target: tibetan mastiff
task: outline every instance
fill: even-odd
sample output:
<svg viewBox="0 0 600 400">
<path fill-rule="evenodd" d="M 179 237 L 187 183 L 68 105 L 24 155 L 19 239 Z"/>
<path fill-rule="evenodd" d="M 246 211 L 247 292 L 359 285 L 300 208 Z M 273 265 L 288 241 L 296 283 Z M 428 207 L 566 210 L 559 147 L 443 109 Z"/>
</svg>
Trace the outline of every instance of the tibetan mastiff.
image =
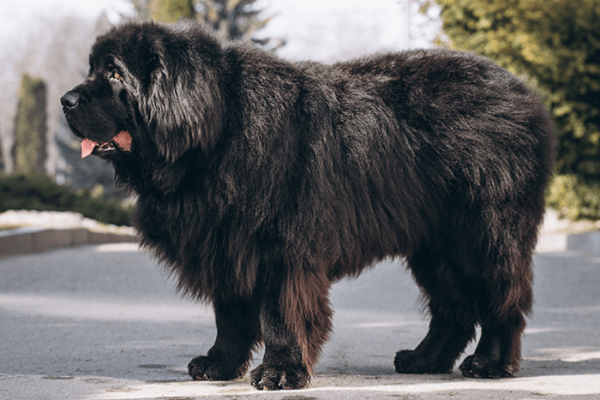
<svg viewBox="0 0 600 400">
<path fill-rule="evenodd" d="M 91 154 L 113 163 L 117 181 L 138 194 L 132 222 L 144 247 L 153 253 L 177 278 L 178 288 L 187 295 L 213 303 L 218 333 L 213 347 L 189 363 L 189 373 L 196 380 L 229 380 L 245 375 L 253 350 L 264 344 L 263 362 L 251 372 L 251 382 L 257 389 L 296 389 L 305 387 L 331 330 L 332 310 L 327 296 L 332 282 L 354 275 L 384 258 L 404 258 L 423 294 L 431 317 L 428 334 L 414 350 L 400 350 L 393 361 L 397 373 L 449 373 L 480 325 L 482 334 L 474 354 L 466 358 L 459 368 L 466 377 L 492 378 L 513 376 L 519 369 L 521 336 L 532 305 L 532 256 L 545 210 L 544 191 L 553 168 L 554 136 L 551 121 L 539 98 L 525 84 L 490 61 L 467 53 L 438 49 L 385 54 L 329 65 L 313 62 L 290 63 L 247 43 L 225 43 L 198 25 L 187 21 L 172 25 L 138 21 L 117 27 L 97 39 L 91 51 L 89 76 L 60 99 L 71 130 L 81 139 L 82 158 Z"/>
</svg>

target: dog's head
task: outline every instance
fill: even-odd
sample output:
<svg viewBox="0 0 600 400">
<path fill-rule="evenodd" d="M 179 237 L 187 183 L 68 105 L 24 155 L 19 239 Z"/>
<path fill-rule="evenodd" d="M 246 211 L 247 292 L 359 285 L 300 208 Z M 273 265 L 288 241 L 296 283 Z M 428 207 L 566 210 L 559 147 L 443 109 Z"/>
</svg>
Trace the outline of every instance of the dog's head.
<svg viewBox="0 0 600 400">
<path fill-rule="evenodd" d="M 82 158 L 92 154 L 108 160 L 128 157 L 137 152 L 150 152 L 168 162 L 174 162 L 190 149 L 199 148 L 207 152 L 214 145 L 223 124 L 222 74 L 223 51 L 219 42 L 211 35 L 195 24 L 187 22 L 170 26 L 153 23 L 131 23 L 113 29 L 96 40 L 89 57 L 90 69 L 85 81 L 68 92 L 61 99 L 64 113 L 72 131 L 82 139 Z"/>
</svg>

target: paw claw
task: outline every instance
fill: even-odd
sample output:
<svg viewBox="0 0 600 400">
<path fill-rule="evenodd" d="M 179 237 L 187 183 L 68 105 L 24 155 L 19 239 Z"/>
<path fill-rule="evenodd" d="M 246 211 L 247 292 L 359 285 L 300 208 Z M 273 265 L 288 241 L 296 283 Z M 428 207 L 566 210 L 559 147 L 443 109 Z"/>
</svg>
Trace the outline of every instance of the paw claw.
<svg viewBox="0 0 600 400">
<path fill-rule="evenodd" d="M 192 379 L 204 381 L 206 380 L 211 381 L 221 381 L 234 379 L 242 377 L 245 373 L 247 369 L 247 364 L 244 364 L 236 368 L 228 366 L 218 360 L 205 356 L 199 356 L 190 361 L 188 365 L 188 372 Z"/>
<path fill-rule="evenodd" d="M 482 379 L 496 379 L 500 378 L 513 377 L 518 369 L 511 365 L 505 365 L 496 360 L 494 360 L 486 356 L 475 354 L 465 359 L 459 368 L 463 375 L 466 377 Z"/>
<path fill-rule="evenodd" d="M 251 372 L 251 383 L 256 389 L 268 391 L 302 389 L 308 385 L 310 377 L 305 366 L 301 365 L 277 365 L 261 364 Z"/>
</svg>

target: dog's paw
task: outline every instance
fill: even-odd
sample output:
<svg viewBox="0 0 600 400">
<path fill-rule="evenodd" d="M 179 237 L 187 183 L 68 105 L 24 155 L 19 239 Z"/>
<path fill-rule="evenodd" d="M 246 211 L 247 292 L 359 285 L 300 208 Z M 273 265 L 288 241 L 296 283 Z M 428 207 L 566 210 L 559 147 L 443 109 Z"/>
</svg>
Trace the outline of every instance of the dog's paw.
<svg viewBox="0 0 600 400">
<path fill-rule="evenodd" d="M 286 390 L 301 389 L 306 387 L 310 380 L 310 376 L 305 366 L 301 365 L 279 365 L 261 364 L 251 372 L 251 382 L 254 387 L 260 390 Z"/>
<path fill-rule="evenodd" d="M 433 374 L 450 373 L 452 369 L 452 365 L 441 365 L 421 356 L 417 352 L 410 350 L 402 350 L 397 352 L 394 361 L 395 370 L 399 373 L 408 374 Z"/>
<path fill-rule="evenodd" d="M 516 367 L 503 364 L 486 356 L 475 354 L 466 358 L 460 366 L 459 368 L 464 377 L 491 379 L 509 377 L 513 377 L 518 370 Z"/>
<path fill-rule="evenodd" d="M 221 381 L 235 379 L 242 377 L 245 373 L 247 368 L 247 363 L 237 368 L 229 366 L 213 358 L 205 356 L 200 356 L 191 360 L 188 366 L 188 373 L 194 380 L 198 380 Z"/>
</svg>

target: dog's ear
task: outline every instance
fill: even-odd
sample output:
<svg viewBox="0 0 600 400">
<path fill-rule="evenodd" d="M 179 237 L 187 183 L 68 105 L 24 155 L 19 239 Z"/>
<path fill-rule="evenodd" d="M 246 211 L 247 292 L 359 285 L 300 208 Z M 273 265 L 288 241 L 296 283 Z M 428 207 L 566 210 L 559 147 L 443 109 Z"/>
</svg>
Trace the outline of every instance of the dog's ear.
<svg viewBox="0 0 600 400">
<path fill-rule="evenodd" d="M 191 49 L 186 47 L 170 48 L 160 39 L 151 44 L 150 55 L 147 59 L 148 72 L 142 84 L 140 100 L 140 111 L 145 121 L 152 139 L 156 144 L 160 155 L 172 163 L 190 149 L 201 147 L 203 151 L 210 151 L 215 143 L 223 124 L 223 102 L 218 74 L 219 70 L 215 65 L 215 60 L 211 59 L 211 51 L 201 55 L 198 48 Z"/>
</svg>

